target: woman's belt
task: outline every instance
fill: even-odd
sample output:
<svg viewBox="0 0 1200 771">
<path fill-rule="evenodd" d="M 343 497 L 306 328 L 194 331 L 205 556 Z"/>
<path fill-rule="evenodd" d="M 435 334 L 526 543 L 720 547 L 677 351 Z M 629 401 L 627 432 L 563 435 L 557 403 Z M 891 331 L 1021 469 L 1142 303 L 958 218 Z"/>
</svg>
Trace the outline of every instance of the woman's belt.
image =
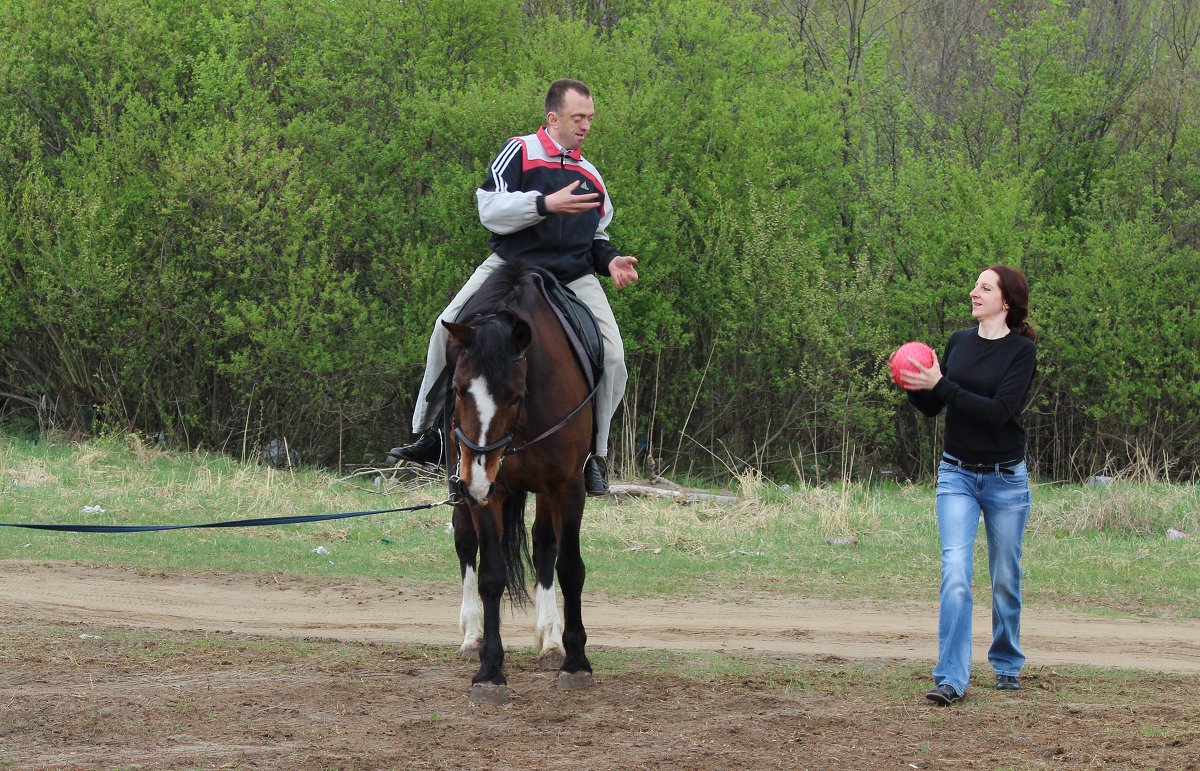
<svg viewBox="0 0 1200 771">
<path fill-rule="evenodd" d="M 1023 459 L 1019 459 L 990 464 L 977 464 L 964 462 L 943 454 L 942 461 L 967 471 L 980 472 L 998 471 L 1003 474 L 1015 474 L 1015 468 L 1023 462 Z"/>
</svg>

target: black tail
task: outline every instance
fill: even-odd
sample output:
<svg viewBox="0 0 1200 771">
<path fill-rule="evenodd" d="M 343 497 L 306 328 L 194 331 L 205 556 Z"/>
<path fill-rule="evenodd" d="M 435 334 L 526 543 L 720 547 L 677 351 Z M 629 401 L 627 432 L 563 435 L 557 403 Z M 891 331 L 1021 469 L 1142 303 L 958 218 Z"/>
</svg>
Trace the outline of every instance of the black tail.
<svg viewBox="0 0 1200 771">
<path fill-rule="evenodd" d="M 506 565 L 506 587 L 510 602 L 517 608 L 527 608 L 531 603 L 526 584 L 526 565 L 530 560 L 524 517 L 527 493 L 523 492 L 515 492 L 508 495 L 503 504 L 503 525 L 502 548 Z"/>
</svg>

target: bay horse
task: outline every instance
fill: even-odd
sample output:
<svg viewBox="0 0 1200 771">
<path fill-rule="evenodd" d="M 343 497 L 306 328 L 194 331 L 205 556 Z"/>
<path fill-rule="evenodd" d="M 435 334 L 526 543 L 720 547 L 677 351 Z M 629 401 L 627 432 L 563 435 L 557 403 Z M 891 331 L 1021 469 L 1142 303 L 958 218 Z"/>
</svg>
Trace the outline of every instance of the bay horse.
<svg viewBox="0 0 1200 771">
<path fill-rule="evenodd" d="M 532 560 L 536 589 L 535 642 L 541 669 L 559 669 L 557 685 L 560 690 L 594 685 L 591 667 L 584 650 L 587 637 L 580 610 L 585 571 L 580 549 L 580 530 L 586 497 L 583 470 L 591 445 L 593 412 L 587 379 L 561 323 L 540 290 L 535 273 L 510 262 L 497 269 L 466 304 L 455 323 L 443 322 L 448 330 L 447 361 L 453 369 L 452 390 L 448 395 L 447 457 L 454 506 L 453 525 L 463 591 L 460 619 L 463 656 L 480 660 L 470 694 L 478 703 L 503 704 L 508 701 L 500 627 L 500 601 L 506 589 L 514 606 L 528 605 L 524 566 L 529 558 L 524 518 L 527 493 L 536 495 L 536 513 L 532 528 Z M 565 624 L 560 619 L 554 586 L 556 573 L 563 597 Z"/>
</svg>

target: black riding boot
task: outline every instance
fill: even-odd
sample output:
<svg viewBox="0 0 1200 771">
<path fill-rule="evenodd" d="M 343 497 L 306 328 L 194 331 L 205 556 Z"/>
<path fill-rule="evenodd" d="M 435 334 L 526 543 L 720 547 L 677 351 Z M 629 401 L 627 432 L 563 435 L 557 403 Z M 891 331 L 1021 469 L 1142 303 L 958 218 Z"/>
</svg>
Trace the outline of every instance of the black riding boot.
<svg viewBox="0 0 1200 771">
<path fill-rule="evenodd" d="M 394 465 L 400 460 L 429 464 L 440 464 L 443 460 L 441 435 L 437 429 L 428 429 L 416 441 L 408 445 L 392 448 L 386 459 L 388 465 Z"/>
<path fill-rule="evenodd" d="M 586 462 L 584 469 L 585 486 L 587 494 L 593 496 L 599 496 L 608 493 L 609 487 L 607 476 L 606 460 L 602 457 L 591 455 Z"/>
</svg>

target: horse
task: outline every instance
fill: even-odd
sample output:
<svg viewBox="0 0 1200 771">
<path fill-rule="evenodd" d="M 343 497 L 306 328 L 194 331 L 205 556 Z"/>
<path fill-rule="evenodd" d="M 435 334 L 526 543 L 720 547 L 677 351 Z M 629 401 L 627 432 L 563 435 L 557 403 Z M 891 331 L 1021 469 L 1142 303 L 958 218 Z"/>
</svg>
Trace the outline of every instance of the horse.
<svg viewBox="0 0 1200 771">
<path fill-rule="evenodd" d="M 471 682 L 471 699 L 482 704 L 508 703 L 500 629 L 500 602 L 506 589 L 514 606 L 527 606 L 526 562 L 533 566 L 536 590 L 535 642 L 541 669 L 558 669 L 557 687 L 564 690 L 594 685 L 591 665 L 585 653 L 586 633 L 580 608 L 586 571 L 580 549 L 580 531 L 586 496 L 583 471 L 591 446 L 593 411 L 587 378 L 562 324 L 541 291 L 534 272 L 508 262 L 491 275 L 462 309 L 456 322 L 442 322 L 448 330 L 447 361 L 453 372 L 447 398 L 447 468 L 450 474 L 454 537 L 462 584 L 460 619 L 463 657 L 478 658 L 479 667 Z M 536 495 L 536 513 L 532 528 L 532 560 L 528 551 L 524 513 L 528 493 Z M 560 617 L 554 589 L 556 574 L 563 597 L 565 625 Z"/>
</svg>

